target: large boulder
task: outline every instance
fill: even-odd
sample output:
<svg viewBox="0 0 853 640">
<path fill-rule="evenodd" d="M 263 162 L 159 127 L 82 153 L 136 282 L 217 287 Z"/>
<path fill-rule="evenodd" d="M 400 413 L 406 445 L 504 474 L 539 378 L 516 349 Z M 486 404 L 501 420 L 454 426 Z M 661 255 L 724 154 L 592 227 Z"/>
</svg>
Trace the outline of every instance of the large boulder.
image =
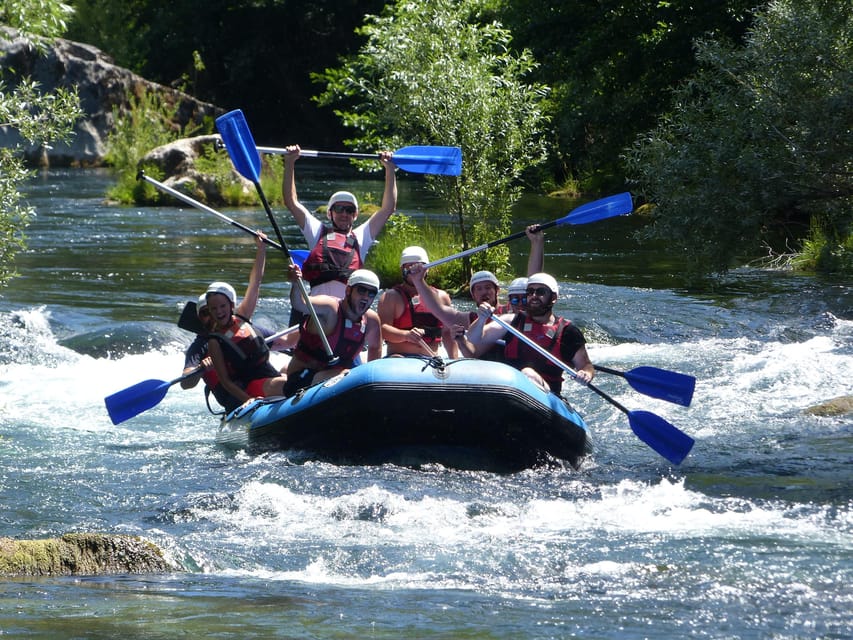
<svg viewBox="0 0 853 640">
<path fill-rule="evenodd" d="M 216 149 L 222 138 L 217 134 L 180 139 L 156 148 L 147 153 L 139 162 L 139 168 L 144 171 L 155 166 L 158 174 L 165 176 L 161 183 L 203 203 L 216 206 L 226 204 L 221 191 L 226 183 L 240 183 L 244 194 L 254 193 L 253 183 L 243 177 L 232 168 L 227 179 L 215 174 L 199 171 L 196 166 L 197 159 Z"/>
<path fill-rule="evenodd" d="M 161 550 L 153 544 L 134 536 L 78 533 L 55 538 L 36 540 L 16 540 L 9 538 L 0 538 L 0 576 L 54 576 L 120 574 L 151 574 L 180 570 L 165 559 Z"/>
<path fill-rule="evenodd" d="M 85 116 L 75 125 L 75 134 L 70 144 L 56 143 L 49 149 L 30 147 L 26 149 L 26 160 L 34 165 L 67 166 L 97 166 L 103 163 L 107 137 L 113 126 L 113 107 L 123 111 L 129 108 L 129 96 L 141 97 L 145 92 L 158 94 L 167 105 L 177 106 L 175 127 L 182 127 L 191 122 L 200 123 L 206 118 L 214 118 L 224 111 L 211 104 L 200 101 L 181 91 L 149 81 L 119 66 L 96 47 L 63 39 L 56 39 L 43 54 L 35 49 L 30 41 L 8 27 L 0 27 L 0 73 L 8 89 L 12 89 L 23 76 L 38 82 L 42 91 L 49 92 L 58 88 L 77 89 Z M 22 141 L 17 132 L 8 127 L 0 127 L 0 146 L 12 146 Z"/>
</svg>

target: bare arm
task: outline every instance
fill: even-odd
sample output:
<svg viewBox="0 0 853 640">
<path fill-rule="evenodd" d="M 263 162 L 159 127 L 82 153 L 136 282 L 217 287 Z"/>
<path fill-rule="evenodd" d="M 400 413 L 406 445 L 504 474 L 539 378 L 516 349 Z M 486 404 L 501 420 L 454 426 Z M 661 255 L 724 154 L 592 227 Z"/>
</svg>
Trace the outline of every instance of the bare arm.
<svg viewBox="0 0 853 640">
<path fill-rule="evenodd" d="M 251 318 L 254 314 L 259 297 L 259 291 L 265 271 L 266 245 L 263 239 L 267 236 L 258 230 L 258 234 L 255 238 L 256 248 L 256 257 L 250 274 L 249 283 L 243 298 L 235 311 L 239 315 L 245 318 Z"/>
<path fill-rule="evenodd" d="M 494 310 L 489 304 L 484 302 L 479 305 L 478 310 L 478 318 L 470 326 L 466 335 L 467 339 L 474 350 L 475 357 L 480 357 L 490 349 L 507 331 L 497 323 L 487 323 Z M 503 315 L 501 319 L 511 321 L 513 315 Z"/>
<path fill-rule="evenodd" d="M 380 153 L 380 160 L 384 166 L 385 170 L 385 186 L 381 206 L 370 218 L 369 223 L 369 229 L 372 238 L 377 238 L 382 229 L 391 215 L 395 212 L 397 204 L 397 193 L 396 176 L 395 172 L 396 166 L 393 162 L 391 152 L 384 151 Z"/>
<path fill-rule="evenodd" d="M 422 301 L 429 311 L 447 327 L 457 324 L 467 327 L 470 322 L 467 313 L 458 311 L 449 304 L 443 304 L 439 299 L 435 291 L 424 282 L 425 270 L 423 270 L 422 265 L 416 264 L 411 267 L 409 272 L 413 283 Z"/>
<path fill-rule="evenodd" d="M 410 330 L 404 330 L 393 326 L 394 321 L 402 314 L 405 302 L 397 291 L 393 289 L 386 289 L 381 296 L 377 308 L 379 318 L 382 325 L 382 334 L 385 341 L 391 343 L 407 342 L 406 334 Z"/>
<path fill-rule="evenodd" d="M 367 322 L 365 340 L 368 345 L 368 353 L 367 360 L 372 361 L 382 357 L 382 346 L 383 332 L 378 314 L 372 310 L 368 310 L 365 315 Z"/>
<path fill-rule="evenodd" d="M 225 359 L 221 346 L 217 340 L 211 339 L 208 346 L 208 350 L 220 383 L 227 392 L 241 403 L 243 403 L 251 398 L 248 394 L 231 379 L 226 366 Z"/>
<path fill-rule="evenodd" d="M 292 145 L 285 148 L 287 152 L 284 156 L 284 174 L 282 184 L 282 191 L 285 204 L 292 215 L 295 221 L 301 230 L 305 229 L 307 217 L 311 215 L 307 208 L 299 202 L 297 195 L 295 184 L 295 163 L 300 154 L 300 149 L 298 145 Z"/>
<path fill-rule="evenodd" d="M 324 332 L 332 331 L 336 323 L 339 301 L 335 298 L 325 295 L 310 296 L 310 301 Z M 308 305 L 302 296 L 301 290 L 296 281 L 301 278 L 301 270 L 297 264 L 290 264 L 288 274 L 291 285 L 290 300 L 293 308 L 307 315 L 310 311 Z M 308 326 L 308 330 L 313 333 L 318 333 L 312 321 Z"/>
<path fill-rule="evenodd" d="M 527 275 L 528 277 L 534 274 L 544 272 L 544 231 L 531 231 L 538 225 L 531 225 L 526 228 L 525 232 L 530 242 L 530 252 L 527 267 Z"/>
<path fill-rule="evenodd" d="M 572 357 L 572 365 L 577 375 L 574 380 L 583 384 L 590 382 L 595 375 L 594 365 L 592 364 L 585 346 L 580 346 Z"/>
</svg>

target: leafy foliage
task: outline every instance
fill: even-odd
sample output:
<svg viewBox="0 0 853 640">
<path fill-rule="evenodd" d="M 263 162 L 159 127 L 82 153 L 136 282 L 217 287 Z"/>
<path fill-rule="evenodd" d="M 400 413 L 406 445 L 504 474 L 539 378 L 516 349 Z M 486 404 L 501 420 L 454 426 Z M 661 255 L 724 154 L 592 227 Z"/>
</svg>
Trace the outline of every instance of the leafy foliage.
<svg viewBox="0 0 853 640">
<path fill-rule="evenodd" d="M 695 275 L 724 271 L 738 258 L 756 255 L 763 244 L 781 249 L 798 243 L 809 234 L 810 227 L 825 239 L 827 254 L 840 250 L 853 228 L 853 137 L 853 50 L 849 36 L 853 31 L 853 14 L 841 4 L 826 0 L 776 0 L 758 15 L 743 49 L 711 41 L 700 42 L 697 54 L 703 68 L 677 91 L 675 111 L 663 118 L 657 128 L 639 138 L 626 155 L 628 165 L 639 186 L 656 206 L 648 235 L 682 248 L 692 260 Z"/>
<path fill-rule="evenodd" d="M 0 25 L 5 25 L 20 30 L 22 36 L 29 38 L 31 43 L 40 48 L 44 46 L 46 39 L 62 36 L 66 30 L 68 21 L 74 13 L 72 7 L 65 3 L 54 0 L 5 0 L 0 7 Z"/>
<path fill-rule="evenodd" d="M 447 204 L 449 214 L 455 217 L 462 245 L 465 249 L 506 233 L 510 223 L 510 209 L 520 192 L 518 180 L 524 170 L 544 161 L 547 118 L 541 106 L 548 90 L 525 80 L 536 65 L 528 52 L 510 53 L 511 32 L 495 22 L 482 22 L 480 1 L 426 0 L 415 2 L 399 0 L 378 16 L 367 16 L 365 26 L 358 31 L 367 41 L 357 55 L 345 58 L 341 66 L 323 73 L 326 89 L 319 98 L 320 105 L 339 104 L 336 112 L 356 134 L 347 143 L 365 149 L 394 148 L 411 143 L 461 146 L 463 153 L 463 174 L 460 178 L 430 177 L 429 184 Z M 486 268 L 505 273 L 508 264 L 506 247 L 479 254 L 465 270 Z"/>
<path fill-rule="evenodd" d="M 756 3 L 752 0 L 719 0 L 712 2 L 609 0 L 497 0 L 497 15 L 512 29 L 515 46 L 529 49 L 539 64 L 533 77 L 553 88 L 547 107 L 553 118 L 551 170 L 557 180 L 574 177 L 580 179 L 583 191 L 622 190 L 625 171 L 619 156 L 639 133 L 653 127 L 658 116 L 670 109 L 672 87 L 696 70 L 693 45 L 697 37 L 740 39 L 748 25 L 751 12 Z"/>
<path fill-rule="evenodd" d="M 55 140 L 67 141 L 71 135 L 73 124 L 81 115 L 77 93 L 60 89 L 52 94 L 39 93 L 38 83 L 24 78 L 11 92 L 0 81 L 0 127 L 6 126 L 16 129 L 23 139 L 31 143 L 45 145 Z M 22 156 L 22 148 L 19 146 L 0 148 L 0 286 L 5 286 L 11 278 L 17 275 L 13 263 L 15 255 L 26 247 L 25 230 L 34 215 L 33 208 L 23 203 L 20 185 L 33 173 L 26 169 Z"/>
</svg>

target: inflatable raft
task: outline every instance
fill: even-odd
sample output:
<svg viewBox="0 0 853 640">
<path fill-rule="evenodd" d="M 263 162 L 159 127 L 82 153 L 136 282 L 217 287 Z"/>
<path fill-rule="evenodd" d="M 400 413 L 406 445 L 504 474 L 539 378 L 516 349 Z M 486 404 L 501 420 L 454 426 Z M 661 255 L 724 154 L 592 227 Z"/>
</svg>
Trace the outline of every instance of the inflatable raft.
<svg viewBox="0 0 853 640">
<path fill-rule="evenodd" d="M 584 419 L 559 396 L 542 390 L 519 371 L 505 364 L 473 359 L 445 360 L 440 358 L 390 357 L 369 362 L 289 397 L 261 398 L 224 416 L 216 437 L 218 444 L 255 450 L 283 449 L 300 453 L 303 459 L 315 459 L 346 464 L 382 464 L 388 462 L 413 466 L 436 462 L 454 468 L 509 472 L 562 460 L 575 468 L 592 447 Z"/>
</svg>

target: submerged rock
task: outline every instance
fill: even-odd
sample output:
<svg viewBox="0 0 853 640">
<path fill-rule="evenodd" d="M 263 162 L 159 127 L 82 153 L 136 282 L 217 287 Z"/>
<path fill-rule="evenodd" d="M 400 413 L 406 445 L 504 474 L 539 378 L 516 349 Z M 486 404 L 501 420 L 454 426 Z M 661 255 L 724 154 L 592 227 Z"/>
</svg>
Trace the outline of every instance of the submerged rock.
<svg viewBox="0 0 853 640">
<path fill-rule="evenodd" d="M 846 396 L 842 396 L 832 399 L 820 404 L 805 409 L 804 412 L 810 415 L 823 416 L 839 416 L 853 413 L 853 394 Z"/>
<path fill-rule="evenodd" d="M 75 533 L 56 538 L 37 540 L 16 540 L 9 538 L 0 538 L 0 576 L 9 577 L 32 576 L 51 576 L 160 573 L 179 570 L 165 559 L 161 550 L 154 544 L 134 536 L 82 533 Z"/>
</svg>

